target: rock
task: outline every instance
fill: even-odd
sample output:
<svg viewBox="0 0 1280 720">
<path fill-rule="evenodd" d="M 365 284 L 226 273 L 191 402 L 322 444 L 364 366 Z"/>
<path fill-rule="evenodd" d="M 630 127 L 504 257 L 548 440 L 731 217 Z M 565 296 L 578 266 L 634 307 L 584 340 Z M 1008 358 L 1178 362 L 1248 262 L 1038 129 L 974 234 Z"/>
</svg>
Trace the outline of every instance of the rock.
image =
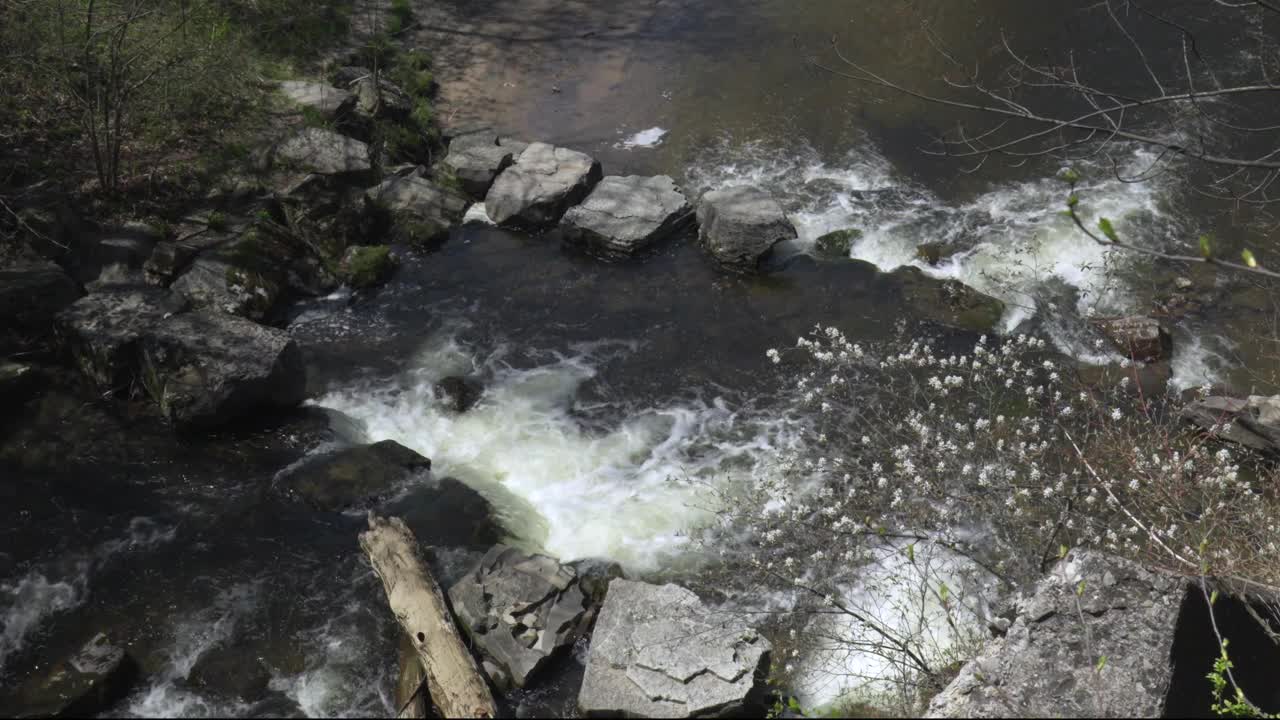
<svg viewBox="0 0 1280 720">
<path fill-rule="evenodd" d="M 916 251 L 916 256 L 931 266 L 938 266 L 957 252 L 959 248 L 952 244 L 944 242 L 929 242 L 918 245 Z"/>
<path fill-rule="evenodd" d="M 483 202 L 479 202 L 471 205 L 463 216 L 462 225 L 468 225 L 492 226 L 496 224 L 488 216 Z"/>
<path fill-rule="evenodd" d="M 1180 291 L 1187 291 L 1194 287 L 1195 283 L 1191 279 L 1184 276 L 1175 277 L 1174 284 L 1175 288 Z"/>
<path fill-rule="evenodd" d="M 500 137 L 491 132 L 481 132 L 460 136 L 451 141 L 444 162 L 457 180 L 461 189 L 474 198 L 483 199 L 499 174 L 514 162 L 515 158 L 527 148 L 527 143 Z"/>
<path fill-rule="evenodd" d="M 135 387 L 141 373 L 140 343 L 143 337 L 167 317 L 187 309 L 186 299 L 163 289 L 144 287 L 108 288 L 80 299 L 59 314 L 56 322 L 59 345 L 63 353 L 74 360 L 81 373 L 101 391 L 112 392 L 126 391 Z"/>
<path fill-rule="evenodd" d="M 359 114 L 367 118 L 384 117 L 399 119 L 407 117 L 413 111 L 413 100 L 404 90 L 383 77 L 375 84 L 372 74 L 367 73 L 353 83 L 352 88 L 357 100 L 356 109 Z"/>
<path fill-rule="evenodd" d="M 145 223 L 131 222 L 106 234 L 97 244 L 95 251 L 96 259 L 99 265 L 104 268 L 114 265 L 120 265 L 134 270 L 141 269 L 163 238 L 159 232 Z"/>
<path fill-rule="evenodd" d="M 207 308 L 260 321 L 268 316 L 282 297 L 282 285 L 280 276 L 270 268 L 245 266 L 236 262 L 226 255 L 216 254 L 197 258 L 191 265 L 170 287 L 185 296 L 195 308 Z"/>
<path fill-rule="evenodd" d="M 1141 362 L 1152 362 L 1167 358 L 1172 352 L 1172 338 L 1155 318 L 1136 316 L 1127 317 L 1101 321 L 1097 325 L 1117 349 L 1132 359 Z"/>
<path fill-rule="evenodd" d="M 43 336 L 53 330 L 53 320 L 56 314 L 78 299 L 81 294 L 79 287 L 61 268 L 52 263 L 39 263 L 0 269 L 0 354 L 21 348 L 31 339 Z"/>
<path fill-rule="evenodd" d="M 105 634 L 98 634 L 73 656 L 55 665 L 48 674 L 37 679 L 26 687 L 20 694 L 24 705 L 31 709 L 30 716 L 61 717 L 92 717 L 108 711 L 116 703 L 128 695 L 139 675 L 139 669 L 135 661 L 121 648 L 113 644 Z"/>
<path fill-rule="evenodd" d="M 704 606 L 693 592 L 672 584 L 660 586 L 617 579 L 611 582 L 594 631 L 578 703 L 583 714 L 594 715 L 678 718 L 748 711 L 762 691 L 771 646 L 736 614 L 720 613 Z"/>
<path fill-rule="evenodd" d="M 394 271 L 398 262 L 396 256 L 391 253 L 389 246 L 381 245 L 377 246 L 356 246 L 347 249 L 339 266 L 339 275 L 346 284 L 355 289 L 367 289 L 384 283 Z"/>
<path fill-rule="evenodd" d="M 740 186 L 706 192 L 700 199 L 697 210 L 700 242 L 723 267 L 738 272 L 755 272 L 759 270 L 764 259 L 777 242 L 797 238 L 797 232 L 780 205 L 768 192 L 750 187 Z"/>
<path fill-rule="evenodd" d="M 487 214 L 497 225 L 512 227 L 543 227 L 556 223 L 569 207 L 581 201 L 602 178 L 601 164 L 583 153 L 538 142 L 530 145 L 517 156 L 514 163 L 501 172 L 486 195 L 485 204 Z"/>
<path fill-rule="evenodd" d="M 370 502 L 386 496 L 412 475 L 430 470 L 431 461 L 418 453 L 392 440 L 385 440 L 373 444 L 356 446 L 307 458 L 278 474 L 275 480 L 275 487 L 288 496 L 300 498 L 321 511 L 335 511 Z"/>
<path fill-rule="evenodd" d="M 851 228 L 828 233 L 819 237 L 815 242 L 815 250 L 820 257 L 837 260 L 849 259 L 852 246 L 862 235 L 862 230 Z"/>
<path fill-rule="evenodd" d="M 181 429 L 204 429 L 218 426 L 253 412 L 294 407 L 304 399 L 306 382 L 301 352 L 286 332 L 258 325 L 245 319 L 211 310 L 202 310 L 170 317 L 144 336 L 142 343 L 142 383 L 165 417 Z"/>
<path fill-rule="evenodd" d="M 390 213 L 397 236 L 404 240 L 419 243 L 432 242 L 446 238 L 452 227 L 459 223 L 468 204 L 467 199 L 452 191 L 440 188 L 429 180 L 413 175 L 402 177 L 392 177 L 366 192 L 367 199 Z"/>
<path fill-rule="evenodd" d="M 1160 717 L 1172 675 L 1171 651 L 1188 582 L 1183 578 L 1151 571 L 1129 561 L 1094 552 L 1074 550 L 1038 584 L 1034 595 L 1024 605 L 1005 637 L 993 639 L 930 704 L 930 717 Z M 1107 657 L 1104 671 L 1096 671 L 1101 656 Z"/>
<path fill-rule="evenodd" d="M 449 589 L 449 597 L 459 620 L 468 631 L 475 646 L 500 672 L 494 673 L 518 687 L 524 687 L 533 675 L 554 653 L 573 644 L 589 626 L 594 616 L 595 606 L 590 603 L 579 587 L 576 570 L 549 557 L 527 554 L 500 544 L 490 549 L 474 569 Z"/>
<path fill-rule="evenodd" d="M 1190 403 L 1181 410 L 1180 414 L 1183 419 L 1196 425 L 1218 439 L 1238 444 L 1250 449 L 1267 454 L 1280 455 L 1280 395 L 1274 396 L 1251 396 L 1246 399 L 1221 396 L 1212 396 Z"/>
<path fill-rule="evenodd" d="M 1005 309 L 1003 302 L 980 292 L 958 281 L 947 279 L 943 280 L 930 277 L 914 266 L 903 266 L 890 273 L 900 284 L 903 301 L 924 319 L 955 328 L 977 332 L 990 332 L 998 326 Z"/>
<path fill-rule="evenodd" d="M 1113 391 L 1124 381 L 1123 390 L 1127 393 L 1147 398 L 1157 398 L 1168 394 L 1170 382 L 1172 378 L 1172 367 L 1169 361 L 1136 365 L 1127 368 L 1116 365 L 1090 365 L 1082 362 L 1077 365 L 1077 376 L 1083 386 L 1095 387 L 1103 391 Z"/>
<path fill-rule="evenodd" d="M 148 259 L 144 263 L 143 268 L 147 282 L 156 285 L 167 286 L 184 270 L 199 251 L 198 247 L 192 243 L 180 242 L 162 242 L 153 249 Z"/>
<path fill-rule="evenodd" d="M 344 116 L 354 108 L 356 101 L 355 95 L 351 92 L 322 83 L 295 80 L 280 82 L 281 92 L 295 104 L 315 112 L 324 120 L 333 120 Z"/>
<path fill-rule="evenodd" d="M 275 147 L 273 151 L 274 162 L 302 172 L 324 175 L 367 172 L 371 169 L 369 149 L 365 143 L 342 135 L 332 131 L 319 128 L 305 128 Z"/>
<path fill-rule="evenodd" d="M 235 698 L 242 702 L 249 703 L 255 702 L 266 695 L 271 678 L 270 672 L 258 658 L 246 657 L 242 648 L 223 646 L 217 646 L 202 653 L 191 668 L 186 679 L 190 685 L 202 691 L 215 693 L 220 696 Z"/>
<path fill-rule="evenodd" d="M 625 578 L 622 566 L 617 562 L 599 559 L 589 558 L 569 563 L 577 573 L 581 589 L 591 602 L 602 605 L 607 594 L 609 583 L 616 578 Z"/>
<path fill-rule="evenodd" d="M 670 177 L 664 175 L 653 177 L 627 176 L 611 176 L 603 178 L 582 203 L 569 209 L 561 221 L 565 241 L 607 257 L 623 257 L 635 255 L 666 239 L 687 226 L 694 220 L 691 206 Z"/>
<path fill-rule="evenodd" d="M 90 293 L 97 293 L 107 289 L 118 287 L 134 287 L 147 285 L 146 277 L 141 270 L 132 269 L 122 264 L 110 264 L 101 269 L 96 279 L 85 284 L 86 291 Z"/>
<path fill-rule="evenodd" d="M 35 375 L 31 367 L 27 365 L 6 360 L 0 358 L 0 404 L 7 408 L 17 408 L 29 395 L 35 383 Z"/>
<path fill-rule="evenodd" d="M 484 391 L 483 385 L 475 379 L 458 376 L 448 376 L 436 383 L 435 388 L 436 394 L 440 399 L 445 407 L 456 413 L 465 412 L 474 406 L 480 399 Z"/>
</svg>

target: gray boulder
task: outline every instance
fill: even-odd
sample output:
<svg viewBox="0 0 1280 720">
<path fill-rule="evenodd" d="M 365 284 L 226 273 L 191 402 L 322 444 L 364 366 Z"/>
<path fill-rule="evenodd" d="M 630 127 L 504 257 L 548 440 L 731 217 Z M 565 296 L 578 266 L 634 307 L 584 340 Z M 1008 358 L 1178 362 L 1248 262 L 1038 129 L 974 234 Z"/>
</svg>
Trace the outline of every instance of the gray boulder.
<svg viewBox="0 0 1280 720">
<path fill-rule="evenodd" d="M 355 94 L 323 83 L 293 80 L 280 82 L 281 92 L 296 105 L 313 110 L 325 119 L 332 120 L 343 116 L 354 108 L 356 101 Z"/>
<path fill-rule="evenodd" d="M 29 709 L 28 715 L 34 717 L 92 717 L 101 714 L 128 695 L 139 675 L 139 669 L 135 661 L 119 646 L 113 644 L 105 634 L 98 634 L 73 656 L 57 664 L 46 674 L 39 677 L 25 687 L 20 694 L 22 704 Z"/>
<path fill-rule="evenodd" d="M 197 258 L 184 273 L 171 284 L 170 288 L 188 298 L 194 307 L 215 309 L 221 312 L 242 316 L 257 321 L 264 320 L 282 296 L 282 286 L 277 273 L 243 266 L 223 257 L 212 255 Z"/>
<path fill-rule="evenodd" d="M 691 206 L 670 177 L 610 176 L 604 178 L 584 201 L 568 210 L 561 222 L 566 241 L 607 257 L 622 257 L 634 255 L 669 237 L 690 224 L 694 219 Z"/>
<path fill-rule="evenodd" d="M 512 227 L 542 227 L 556 223 L 569 207 L 581 201 L 601 179 L 602 173 L 599 162 L 579 152 L 538 142 L 530 145 L 516 158 L 514 163 L 501 172 L 486 195 L 485 206 L 488 216 L 498 225 Z"/>
<path fill-rule="evenodd" d="M 953 279 L 939 279 L 928 276 L 920 268 L 913 266 L 903 266 L 889 274 L 896 281 L 904 303 L 923 319 L 951 327 L 976 332 L 991 332 L 998 326 L 1006 308 L 1003 302 Z"/>
<path fill-rule="evenodd" d="M 275 482 L 277 489 L 287 496 L 299 498 L 319 510 L 336 511 L 384 497 L 414 474 L 430 470 L 431 460 L 392 440 L 384 440 L 376 443 L 352 447 L 307 458 L 277 475 Z"/>
<path fill-rule="evenodd" d="M 1190 403 L 1181 410 L 1181 417 L 1222 440 L 1238 444 L 1255 451 L 1280 456 L 1280 395 L 1274 396 L 1251 396 L 1247 398 L 1212 396 Z"/>
<path fill-rule="evenodd" d="M 757 701 L 768 668 L 770 645 L 736 614 L 717 612 L 703 605 L 693 592 L 672 584 L 660 586 L 618 579 L 611 582 L 593 634 L 586 670 L 578 700 L 580 709 L 588 715 L 676 718 L 732 713 Z"/>
<path fill-rule="evenodd" d="M 514 162 L 515 157 L 522 153 L 529 144 L 507 138 L 502 138 L 491 132 L 478 132 L 454 138 L 449 145 L 448 153 L 444 160 L 445 165 L 452 171 L 463 191 L 478 199 L 483 199 L 498 175 Z"/>
<path fill-rule="evenodd" d="M 413 100 L 402 88 L 381 77 L 376 84 L 371 73 L 354 81 L 351 85 L 356 97 L 356 109 L 359 114 L 368 118 L 380 117 L 403 118 L 409 115 L 413 108 Z"/>
<path fill-rule="evenodd" d="M 79 287 L 60 267 L 52 263 L 37 263 L 0 269 L 0 353 L 19 348 L 30 338 L 42 336 L 53 330 L 53 320 L 56 314 L 75 301 L 81 294 Z"/>
<path fill-rule="evenodd" d="M 1172 343 L 1171 337 L 1158 320 L 1150 317 L 1132 316 L 1101 321 L 1097 325 L 1117 349 L 1132 359 L 1141 362 L 1153 362 L 1166 358 L 1171 353 Z"/>
<path fill-rule="evenodd" d="M 426 178 L 411 174 L 404 176 L 394 176 L 366 191 L 366 198 L 391 212 L 396 232 L 408 240 L 419 242 L 432 242 L 448 236 L 449 230 L 460 222 L 468 204 L 467 199 L 456 193 L 439 187 Z"/>
<path fill-rule="evenodd" d="M 456 614 L 469 633 L 474 644 L 486 658 L 491 677 L 497 684 L 524 687 L 534 673 L 558 650 L 571 646 L 590 625 L 595 609 L 579 586 L 578 574 L 574 568 L 542 555 L 529 555 L 504 545 L 495 545 L 473 570 L 449 589 L 449 596 Z"/>
<path fill-rule="evenodd" d="M 59 314 L 56 322 L 59 345 L 65 355 L 73 359 L 82 374 L 100 390 L 114 392 L 129 389 L 139 377 L 140 366 L 139 345 L 143 337 L 167 317 L 185 310 L 187 305 L 184 298 L 166 290 L 148 287 L 126 287 L 107 288 L 78 300 Z"/>
<path fill-rule="evenodd" d="M 762 261 L 776 243 L 798 238 L 798 233 L 775 198 L 766 191 L 746 186 L 740 186 L 706 192 L 699 201 L 697 211 L 700 241 L 720 265 L 735 272 L 758 272 Z"/>
<path fill-rule="evenodd" d="M 186 269 L 199 252 L 201 248 L 195 244 L 187 242 L 162 242 L 155 246 L 147 259 L 143 264 L 144 276 L 148 283 L 160 286 L 167 286 Z"/>
<path fill-rule="evenodd" d="M 273 153 L 274 163 L 302 172 L 325 175 L 368 172 L 371 168 L 368 144 L 326 129 L 316 128 L 304 128 L 275 147 Z"/>
<path fill-rule="evenodd" d="M 287 333 L 218 311 L 202 310 L 169 317 L 144 336 L 142 342 L 142 383 L 165 417 L 181 429 L 202 429 L 221 425 L 255 411 L 294 407 L 304 399 L 306 383 L 301 352 Z"/>
<path fill-rule="evenodd" d="M 1038 585 L 1035 594 L 1025 603 L 1005 636 L 991 641 L 930 704 L 930 717 L 1160 717 L 1172 674 L 1171 651 L 1187 584 L 1186 579 L 1151 571 L 1129 561 L 1078 549 L 1068 554 Z M 1103 671 L 1096 670 L 1101 656 L 1107 657 Z"/>
</svg>

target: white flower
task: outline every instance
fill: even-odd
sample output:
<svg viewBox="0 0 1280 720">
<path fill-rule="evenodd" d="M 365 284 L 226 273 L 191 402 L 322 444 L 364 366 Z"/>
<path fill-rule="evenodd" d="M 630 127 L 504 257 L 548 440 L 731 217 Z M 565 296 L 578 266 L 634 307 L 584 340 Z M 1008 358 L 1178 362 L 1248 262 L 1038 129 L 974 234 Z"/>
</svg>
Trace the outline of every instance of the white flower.
<svg viewBox="0 0 1280 720">
<path fill-rule="evenodd" d="M 1113 408 L 1111 412 L 1110 416 L 1113 421 L 1118 421 L 1121 419 L 1122 415 L 1121 411 L 1117 408 Z"/>
<path fill-rule="evenodd" d="M 778 350 L 772 348 L 766 351 L 767 358 L 775 365 L 781 362 L 780 354 Z"/>
</svg>

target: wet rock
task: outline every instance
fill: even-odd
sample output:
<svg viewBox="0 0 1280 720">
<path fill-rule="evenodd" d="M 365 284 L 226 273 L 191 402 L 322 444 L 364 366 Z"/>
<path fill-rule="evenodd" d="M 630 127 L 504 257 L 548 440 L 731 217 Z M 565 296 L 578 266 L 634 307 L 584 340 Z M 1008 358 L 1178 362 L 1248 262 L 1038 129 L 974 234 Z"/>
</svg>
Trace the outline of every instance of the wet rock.
<svg viewBox="0 0 1280 720">
<path fill-rule="evenodd" d="M 139 349 L 142 338 L 167 317 L 187 309 L 186 299 L 167 290 L 142 286 L 133 287 L 108 288 L 80 299 L 59 314 L 56 321 L 58 343 L 61 351 L 73 360 L 78 369 L 99 391 L 122 392 L 132 388 L 140 376 L 141 369 Z"/>
<path fill-rule="evenodd" d="M 597 605 L 603 603 L 608 591 L 609 583 L 616 578 L 626 578 L 621 565 L 617 562 L 592 558 L 587 558 L 569 563 L 577 573 L 580 587 L 589 600 Z"/>
<path fill-rule="evenodd" d="M 377 286 L 389 279 L 397 265 L 397 259 L 388 246 L 356 246 L 347 249 L 339 266 L 339 275 L 346 284 L 355 289 L 365 289 Z"/>
<path fill-rule="evenodd" d="M 445 407 L 456 413 L 466 412 L 479 401 L 484 391 L 483 385 L 475 379 L 458 376 L 449 376 L 436 383 L 435 388 L 436 393 Z"/>
<path fill-rule="evenodd" d="M 1038 584 L 1034 595 L 1024 604 L 1005 637 L 993 639 L 930 704 L 930 717 L 1160 717 L 1173 671 L 1170 655 L 1188 581 L 1182 578 L 1151 571 L 1129 561 L 1092 552 L 1072 551 Z M 1107 656 L 1105 670 L 1097 672 L 1098 658 Z"/>
<path fill-rule="evenodd" d="M 155 285 L 168 286 L 189 264 L 196 256 L 201 249 L 192 243 L 180 242 L 162 242 L 154 247 L 150 255 L 143 265 L 144 274 L 147 282 Z"/>
<path fill-rule="evenodd" d="M 756 272 L 761 268 L 761 262 L 777 242 L 797 238 L 797 232 L 780 205 L 768 192 L 750 187 L 741 186 L 706 192 L 699 201 L 697 211 L 700 242 L 724 268 L 739 272 Z"/>
<path fill-rule="evenodd" d="M 459 620 L 468 631 L 474 644 L 494 667 L 498 682 L 508 681 L 518 687 L 524 687 L 533 675 L 554 653 L 572 645 L 590 625 L 595 609 L 579 587 L 576 570 L 547 556 L 527 554 L 501 544 L 493 547 L 470 573 L 450 588 L 449 597 Z"/>
<path fill-rule="evenodd" d="M 33 369 L 27 365 L 6 360 L 0 359 L 0 403 L 7 408 L 14 408 L 20 405 L 30 394 L 35 384 L 36 379 Z"/>
<path fill-rule="evenodd" d="M 444 162 L 457 180 L 461 189 L 474 198 L 483 199 L 499 174 L 514 162 L 515 158 L 527 148 L 527 143 L 501 137 L 491 132 L 478 132 L 457 137 L 451 141 Z"/>
<path fill-rule="evenodd" d="M 307 458 L 277 475 L 275 482 L 276 488 L 286 495 L 298 498 L 323 511 L 335 511 L 370 502 L 386 496 L 413 474 L 430 470 L 431 460 L 390 439 L 372 444 L 356 446 Z"/>
<path fill-rule="evenodd" d="M 266 695 L 271 678 L 271 673 L 258 658 L 248 657 L 242 648 L 219 646 L 203 652 L 191 668 L 186 679 L 190 685 L 202 691 L 215 693 L 219 696 L 236 698 L 242 702 L 250 703 L 258 700 Z"/>
<path fill-rule="evenodd" d="M 941 280 L 927 276 L 918 267 L 904 266 L 889 274 L 899 282 L 904 302 L 922 318 L 947 326 L 975 332 L 991 332 L 999 323 L 1005 310 L 1004 303 L 955 280 Z"/>
<path fill-rule="evenodd" d="M 96 716 L 111 709 L 113 705 L 128 695 L 139 675 L 138 665 L 122 648 L 116 645 L 104 634 L 98 634 L 74 655 L 54 666 L 48 675 L 39 678 L 26 687 L 21 694 L 23 704 L 31 709 L 30 716 L 61 717 L 87 717 Z"/>
<path fill-rule="evenodd" d="M 415 175 L 392 177 L 366 192 L 367 199 L 391 214 L 395 234 L 399 239 L 410 242 L 423 243 L 433 242 L 447 237 L 451 228 L 460 222 L 468 204 L 467 199 L 450 190 L 441 188 L 429 180 Z"/>
<path fill-rule="evenodd" d="M 301 107 L 315 111 L 322 119 L 333 120 L 342 117 L 354 108 L 356 101 L 355 95 L 351 92 L 322 83 L 294 80 L 280 82 L 281 92 L 292 102 Z"/>
<path fill-rule="evenodd" d="M 142 343 L 142 384 L 168 420 L 183 429 L 201 429 L 219 426 L 253 412 L 296 407 L 305 397 L 305 369 L 299 349 L 286 332 L 258 325 L 245 319 L 211 310 L 202 310 L 174 316 L 162 322 L 144 337 Z"/>
<path fill-rule="evenodd" d="M 485 203 L 487 215 L 498 225 L 513 227 L 543 227 L 556 223 L 569 207 L 581 201 L 592 190 L 602 177 L 601 165 L 592 158 L 579 152 L 538 142 L 530 145 L 517 156 L 514 163 L 501 172 L 486 195 Z"/>
<path fill-rule="evenodd" d="M 305 128 L 275 147 L 272 154 L 273 162 L 301 172 L 323 175 L 330 175 L 367 172 L 371 169 L 369 149 L 366 143 L 342 135 L 332 131 L 319 128 Z"/>
<path fill-rule="evenodd" d="M 835 231 L 822 235 L 815 242 L 815 250 L 820 257 L 837 260 L 848 259 L 853 245 L 862 235 L 862 231 L 854 228 Z"/>
<path fill-rule="evenodd" d="M 1251 396 L 1247 398 L 1212 396 L 1189 403 L 1180 413 L 1183 419 L 1194 424 L 1219 439 L 1241 445 L 1249 449 L 1270 455 L 1280 455 L 1280 395 L 1274 396 Z"/>
<path fill-rule="evenodd" d="M 658 717 L 680 718 L 742 711 L 759 699 L 768 667 L 770 644 L 735 614 L 719 613 L 705 606 L 693 592 L 672 584 L 660 586 L 617 579 L 611 582 L 594 631 L 578 707 L 587 715 Z"/>
<path fill-rule="evenodd" d="M 629 176 L 611 176 L 603 178 L 582 203 L 569 209 L 561 220 L 565 241 L 606 257 L 623 257 L 635 255 L 670 237 L 693 222 L 694 218 L 691 206 L 670 177 L 664 175 L 653 177 Z"/>
<path fill-rule="evenodd" d="M 1098 327 L 1117 349 L 1132 359 L 1141 362 L 1152 362 L 1167 358 L 1172 352 L 1172 338 L 1155 318 L 1135 316 L 1100 321 Z"/>
<path fill-rule="evenodd" d="M 52 331 L 54 316 L 79 298 L 81 294 L 79 287 L 60 267 L 52 263 L 36 263 L 0 269 L 0 352 L 17 349 L 30 339 L 40 337 Z"/>
<path fill-rule="evenodd" d="M 239 263 L 227 255 L 215 255 L 197 258 L 184 273 L 171 284 L 171 289 L 182 294 L 197 308 L 207 308 L 260 321 L 266 318 L 281 299 L 283 290 L 280 276 L 270 268 Z"/>
<path fill-rule="evenodd" d="M 930 266 L 938 266 L 944 261 L 950 258 L 958 249 L 953 245 L 943 242 L 929 242 L 918 245 L 916 249 L 916 256 Z"/>
</svg>

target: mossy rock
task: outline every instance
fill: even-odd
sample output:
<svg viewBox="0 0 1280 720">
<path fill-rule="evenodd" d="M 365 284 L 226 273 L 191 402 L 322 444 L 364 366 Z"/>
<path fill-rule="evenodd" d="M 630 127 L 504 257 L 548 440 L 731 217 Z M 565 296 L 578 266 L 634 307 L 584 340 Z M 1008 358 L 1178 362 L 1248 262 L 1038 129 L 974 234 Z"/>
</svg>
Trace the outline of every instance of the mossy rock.
<svg viewBox="0 0 1280 720">
<path fill-rule="evenodd" d="M 1002 301 L 982 293 L 958 281 L 937 279 L 927 276 L 918 267 L 906 266 L 893 271 L 891 275 L 901 283 L 901 291 L 904 302 L 922 318 L 958 329 L 980 332 L 990 332 L 996 328 L 1004 314 L 1005 307 Z"/>
<path fill-rule="evenodd" d="M 853 243 L 862 237 L 862 231 L 855 228 L 849 228 L 828 233 L 816 239 L 815 248 L 818 255 L 824 258 L 841 260 L 849 258 Z"/>
<path fill-rule="evenodd" d="M 343 280 L 353 288 L 360 289 L 369 288 L 384 283 L 390 276 L 397 264 L 397 259 L 391 252 L 390 247 L 385 245 L 376 246 L 356 246 L 348 249 L 341 263 L 340 273 Z"/>
<path fill-rule="evenodd" d="M 920 244 L 916 249 L 916 255 L 919 259 L 932 266 L 938 266 L 945 260 L 949 259 L 955 252 L 955 248 L 943 242 L 929 242 Z"/>
</svg>

